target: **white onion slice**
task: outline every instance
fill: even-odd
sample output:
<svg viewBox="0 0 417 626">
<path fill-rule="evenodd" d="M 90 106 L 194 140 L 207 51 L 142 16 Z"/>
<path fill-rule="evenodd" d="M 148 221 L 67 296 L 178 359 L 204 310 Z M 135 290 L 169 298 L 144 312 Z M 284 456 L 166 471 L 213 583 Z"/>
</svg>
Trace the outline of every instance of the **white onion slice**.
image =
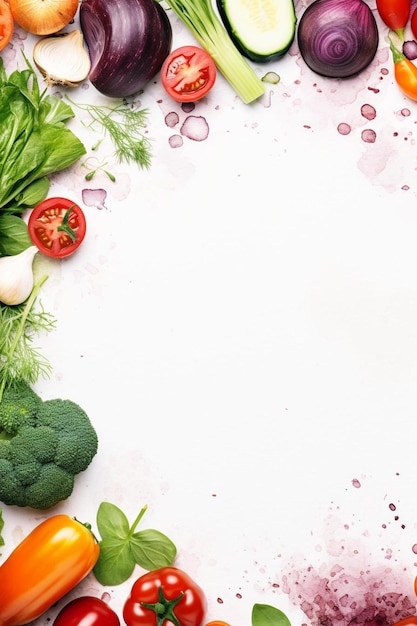
<svg viewBox="0 0 417 626">
<path fill-rule="evenodd" d="M 44 37 L 38 40 L 35 45 L 33 51 L 33 59 L 36 65 L 45 78 L 48 86 L 57 85 L 72 86 L 76 86 L 86 79 L 89 73 L 91 64 L 89 55 L 84 46 L 84 41 L 83 36 L 80 30 L 74 30 L 69 33 Z"/>
</svg>

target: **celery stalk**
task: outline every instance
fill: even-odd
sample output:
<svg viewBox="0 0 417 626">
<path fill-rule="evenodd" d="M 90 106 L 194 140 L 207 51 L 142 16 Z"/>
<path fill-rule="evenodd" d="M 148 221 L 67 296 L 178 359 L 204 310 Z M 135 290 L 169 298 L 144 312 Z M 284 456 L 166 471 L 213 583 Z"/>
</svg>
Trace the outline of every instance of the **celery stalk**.
<svg viewBox="0 0 417 626">
<path fill-rule="evenodd" d="M 190 29 L 199 44 L 210 54 L 219 70 L 243 101 L 247 104 L 259 98 L 265 91 L 265 87 L 260 79 L 232 42 L 219 17 L 215 12 L 210 0 L 166 0 L 168 5 L 185 25 Z"/>
</svg>

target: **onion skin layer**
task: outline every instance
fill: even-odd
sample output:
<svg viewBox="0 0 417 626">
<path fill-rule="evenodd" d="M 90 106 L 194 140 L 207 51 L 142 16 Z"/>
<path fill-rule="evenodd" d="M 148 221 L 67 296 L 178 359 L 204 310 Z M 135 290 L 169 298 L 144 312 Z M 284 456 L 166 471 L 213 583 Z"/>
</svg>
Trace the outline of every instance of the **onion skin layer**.
<svg viewBox="0 0 417 626">
<path fill-rule="evenodd" d="M 165 11 L 156 0 L 81 0 L 79 15 L 81 28 L 90 56 L 91 65 L 89 80 L 97 90 L 108 97 L 121 98 L 130 96 L 142 90 L 145 86 L 160 70 L 165 59 L 171 51 L 172 37 L 172 27 Z"/>
<path fill-rule="evenodd" d="M 315 73 L 332 78 L 347 78 L 358 74 L 366 68 L 372 61 L 378 48 L 379 38 L 376 21 L 368 5 L 362 0 L 315 0 L 306 9 L 299 22 L 297 38 L 300 52 L 305 62 Z"/>
</svg>

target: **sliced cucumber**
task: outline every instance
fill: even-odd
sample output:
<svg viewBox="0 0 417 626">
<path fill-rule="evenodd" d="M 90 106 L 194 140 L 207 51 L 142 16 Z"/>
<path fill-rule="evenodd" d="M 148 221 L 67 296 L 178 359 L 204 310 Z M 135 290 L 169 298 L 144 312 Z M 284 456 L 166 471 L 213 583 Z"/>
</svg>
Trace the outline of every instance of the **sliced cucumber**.
<svg viewBox="0 0 417 626">
<path fill-rule="evenodd" d="M 217 7 L 225 28 L 236 46 L 243 55 L 255 62 L 265 62 L 279 58 L 286 53 L 295 38 L 296 20 L 295 6 L 293 0 L 217 0 Z"/>
</svg>

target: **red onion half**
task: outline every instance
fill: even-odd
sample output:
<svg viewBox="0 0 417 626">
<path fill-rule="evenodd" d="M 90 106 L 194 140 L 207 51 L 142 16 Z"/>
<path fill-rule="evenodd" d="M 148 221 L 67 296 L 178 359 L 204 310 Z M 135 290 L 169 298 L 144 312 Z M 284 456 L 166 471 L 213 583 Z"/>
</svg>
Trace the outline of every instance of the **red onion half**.
<svg viewBox="0 0 417 626">
<path fill-rule="evenodd" d="M 80 6 L 80 24 L 89 53 L 91 62 L 89 80 L 100 92 L 109 97 L 122 98 L 138 93 L 160 70 L 165 59 L 171 50 L 172 32 L 170 21 L 165 11 L 156 0 L 82 0 Z"/>
<path fill-rule="evenodd" d="M 358 74 L 370 64 L 376 53 L 379 41 L 377 24 L 372 12 L 368 5 L 362 0 L 314 0 L 307 8 L 300 19 L 297 34 L 300 53 L 305 62 L 315 73 L 332 78 L 345 78 Z"/>
</svg>

